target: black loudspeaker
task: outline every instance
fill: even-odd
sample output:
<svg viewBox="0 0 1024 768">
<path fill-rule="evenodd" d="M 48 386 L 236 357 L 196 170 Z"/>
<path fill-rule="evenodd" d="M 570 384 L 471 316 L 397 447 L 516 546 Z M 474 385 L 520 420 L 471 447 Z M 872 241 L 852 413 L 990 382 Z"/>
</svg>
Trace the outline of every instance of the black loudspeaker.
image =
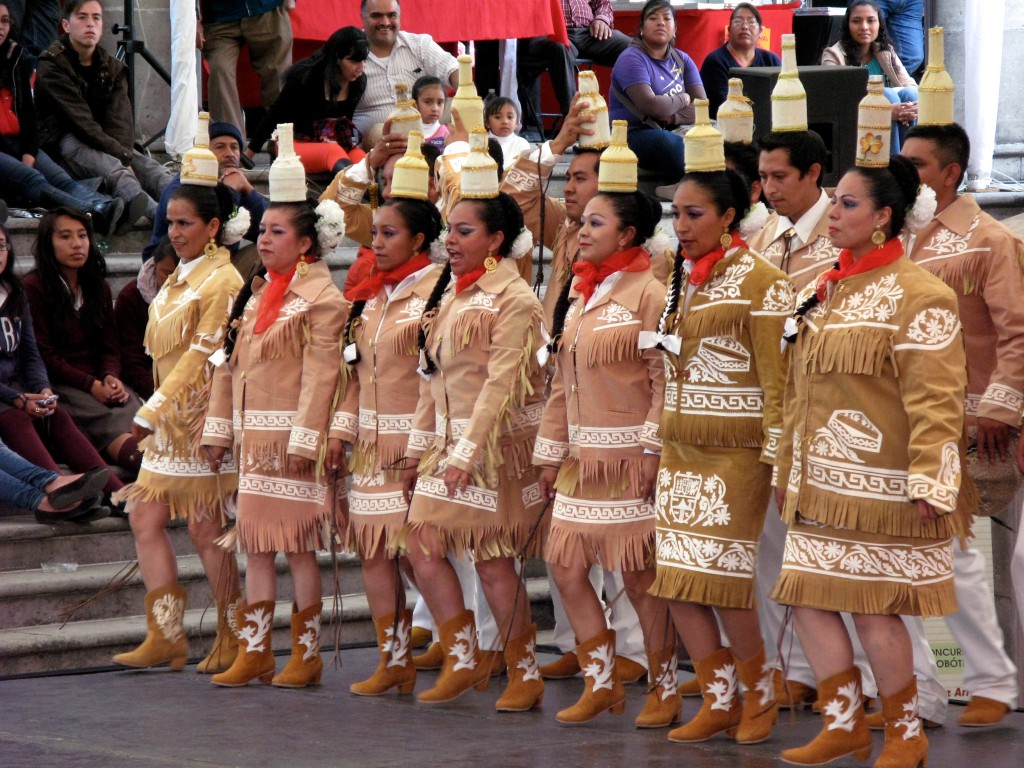
<svg viewBox="0 0 1024 768">
<path fill-rule="evenodd" d="M 833 187 L 845 171 L 854 165 L 856 150 L 858 103 L 866 95 L 867 69 L 863 67 L 811 66 L 798 68 L 800 79 L 807 94 L 808 127 L 820 135 L 829 151 L 823 178 L 823 185 Z M 743 82 L 743 94 L 753 102 L 755 140 L 771 131 L 771 93 L 777 81 L 780 69 L 776 67 L 731 68 L 729 77 L 739 77 Z"/>
</svg>

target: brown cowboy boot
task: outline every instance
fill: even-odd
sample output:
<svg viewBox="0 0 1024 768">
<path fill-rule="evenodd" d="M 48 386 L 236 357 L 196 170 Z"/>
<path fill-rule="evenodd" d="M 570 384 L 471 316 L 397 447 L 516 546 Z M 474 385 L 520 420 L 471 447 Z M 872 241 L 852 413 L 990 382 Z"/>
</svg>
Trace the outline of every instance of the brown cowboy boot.
<svg viewBox="0 0 1024 768">
<path fill-rule="evenodd" d="M 297 607 L 293 602 L 291 620 L 291 654 L 288 662 L 283 671 L 272 679 L 272 686 L 286 688 L 299 688 L 320 684 L 323 666 L 320 648 L 322 603 L 318 601 L 302 611 L 297 611 Z"/>
<path fill-rule="evenodd" d="M 579 701 L 572 706 L 557 713 L 556 718 L 560 723 L 575 724 L 588 722 L 609 709 L 613 714 L 620 714 L 624 711 L 625 697 L 625 690 L 616 673 L 615 634 L 613 630 L 607 629 L 577 647 L 576 654 L 581 664 L 585 685 L 585 689 Z"/>
<path fill-rule="evenodd" d="M 354 683 L 350 686 L 350 692 L 357 695 L 368 696 L 381 695 L 398 686 L 400 694 L 408 694 L 413 691 L 416 679 L 416 667 L 412 664 L 410 630 L 412 612 L 406 609 L 396 623 L 394 614 L 387 615 L 376 620 L 377 637 L 381 656 L 380 661 L 373 675 L 365 681 Z"/>
<path fill-rule="evenodd" d="M 668 739 L 674 742 L 699 742 L 704 741 L 723 731 L 730 731 L 740 724 L 741 708 L 738 692 L 738 680 L 731 652 L 726 648 L 721 648 L 703 659 L 694 661 L 694 666 L 702 687 L 703 703 L 696 716 L 684 725 L 669 732 Z"/>
<path fill-rule="evenodd" d="M 145 595 L 147 634 L 142 644 L 132 651 L 115 655 L 112 660 L 115 664 L 136 668 L 145 668 L 169 664 L 172 669 L 179 670 L 186 665 L 189 647 L 184 630 L 184 616 L 187 599 L 187 592 L 176 583 L 152 590 Z"/>
<path fill-rule="evenodd" d="M 260 683 L 266 685 L 270 683 L 274 673 L 275 665 L 272 643 L 273 620 L 275 605 L 274 601 L 262 601 L 252 604 L 247 604 L 241 612 L 238 635 L 239 639 L 239 652 L 230 668 L 224 672 L 214 675 L 211 679 L 212 684 L 223 687 L 238 687 L 246 685 L 252 680 L 258 678 Z"/>
<path fill-rule="evenodd" d="M 740 744 L 755 744 L 766 740 L 770 735 L 777 719 L 778 705 L 774 696 L 773 669 L 767 665 L 763 646 L 755 656 L 747 660 L 741 660 L 733 654 L 740 680 L 745 689 L 743 698 L 741 720 L 735 734 L 735 741 Z"/>
<path fill-rule="evenodd" d="M 510 639 L 504 654 L 509 676 L 509 684 L 496 703 L 496 709 L 500 712 L 515 712 L 526 711 L 542 705 L 544 687 L 536 657 L 536 625 L 531 625 L 528 630 L 516 638 Z"/>
<path fill-rule="evenodd" d="M 678 661 L 674 646 L 655 651 L 648 651 L 648 660 L 649 692 L 643 708 L 635 720 L 635 727 L 640 728 L 657 728 L 666 727 L 680 721 L 682 709 L 682 700 L 677 688 L 677 673 Z"/>
<path fill-rule="evenodd" d="M 440 641 L 445 654 L 441 671 L 432 688 L 418 695 L 417 701 L 427 704 L 444 703 L 458 698 L 474 686 L 481 691 L 485 691 L 489 680 L 488 670 L 480 662 L 480 655 L 473 612 L 466 610 L 438 626 Z"/>
<path fill-rule="evenodd" d="M 823 765 L 849 755 L 858 760 L 866 760 L 871 754 L 871 735 L 864 722 L 860 673 L 855 667 L 826 679 L 818 681 L 818 701 L 822 702 L 823 727 L 816 737 L 805 746 L 786 750 L 781 753 L 781 758 L 784 762 L 795 765 L 812 766 Z"/>
<path fill-rule="evenodd" d="M 898 693 L 892 696 L 882 696 L 883 710 L 885 722 L 885 742 L 881 753 L 874 763 L 874 768 L 916 768 L 927 764 L 928 750 L 928 741 L 918 712 L 918 695 L 916 678 L 911 677 L 910 683 Z"/>
<path fill-rule="evenodd" d="M 241 592 L 236 592 L 226 601 L 217 601 L 217 625 L 216 634 L 211 651 L 202 661 L 197 664 L 196 671 L 202 674 L 213 674 L 228 670 L 238 653 L 237 622 L 238 613 L 244 606 L 241 600 Z"/>
</svg>

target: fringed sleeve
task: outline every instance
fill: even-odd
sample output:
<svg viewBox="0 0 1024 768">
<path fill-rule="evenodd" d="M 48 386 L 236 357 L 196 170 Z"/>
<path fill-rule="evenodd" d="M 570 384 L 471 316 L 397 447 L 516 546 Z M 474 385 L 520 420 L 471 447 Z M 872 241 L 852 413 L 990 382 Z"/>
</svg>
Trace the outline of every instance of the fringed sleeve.
<svg viewBox="0 0 1024 768">
<path fill-rule="evenodd" d="M 771 283 L 767 290 L 755 300 L 751 313 L 750 333 L 753 344 L 753 356 L 759 382 L 764 394 L 763 438 L 761 460 L 769 465 L 775 463 L 782 434 L 784 399 L 788 366 L 788 358 L 784 356 L 780 347 L 785 321 L 794 311 L 795 297 L 792 285 L 787 278 L 781 277 Z"/>
<path fill-rule="evenodd" d="M 910 424 L 908 482 L 908 497 L 913 500 L 925 500 L 940 512 L 949 513 L 957 511 L 962 472 L 960 446 L 964 425 L 964 399 L 966 388 L 966 358 L 956 299 L 951 290 L 935 281 L 938 291 L 921 293 L 921 298 L 905 310 L 910 322 L 899 329 L 894 340 L 893 350 L 902 402 Z"/>
<path fill-rule="evenodd" d="M 412 429 L 409 435 L 406 453 L 408 458 L 418 461 L 434 441 L 436 429 L 436 406 L 431 390 L 429 377 L 418 376 L 419 384 L 419 395 L 413 421 Z"/>
<path fill-rule="evenodd" d="M 559 354 L 551 384 L 551 390 L 545 406 L 535 443 L 532 461 L 535 466 L 558 468 L 568 458 L 570 453 L 566 395 L 563 366 L 567 361 L 567 352 L 564 345 Z"/>
<path fill-rule="evenodd" d="M 347 306 L 338 291 L 331 284 L 308 309 L 309 337 L 303 348 L 300 393 L 296 413 L 293 418 L 287 453 L 316 461 L 320 458 L 323 439 L 328 427 L 336 399 L 335 394 L 338 387 L 341 362 L 338 341 L 347 319 Z"/>
<path fill-rule="evenodd" d="M 537 368 L 536 351 L 540 338 L 541 306 L 524 285 L 527 294 L 517 296 L 504 307 L 493 323 L 490 332 L 487 377 L 476 399 L 472 415 L 465 431 L 449 455 L 449 465 L 471 473 L 481 468 L 481 460 L 485 459 L 484 474 L 489 477 L 502 461 L 497 443 L 503 420 L 516 408 L 523 406 L 528 395 L 534 393 L 529 374 Z M 529 452 L 526 457 L 529 464 Z"/>
<path fill-rule="evenodd" d="M 214 369 L 211 392 L 201 439 L 201 445 L 221 447 L 231 449 L 234 443 L 233 420 L 233 404 L 232 377 L 228 365 L 225 363 Z"/>
<path fill-rule="evenodd" d="M 1019 426 L 1024 405 L 1024 276 L 1024 243 L 998 222 L 988 222 L 990 227 L 998 227 L 1001 231 L 993 233 L 988 263 L 988 279 L 979 287 L 996 333 L 995 365 L 978 407 L 977 416 L 996 420 L 1015 428 Z"/>
<path fill-rule="evenodd" d="M 545 207 L 543 241 L 546 247 L 553 248 L 556 236 L 565 219 L 565 204 L 560 200 L 540 194 L 541 187 L 545 185 L 559 156 L 552 155 L 546 143 L 533 151 L 520 155 L 507 171 L 499 189 L 511 195 L 521 209 L 524 219 L 524 225 L 533 235 L 535 241 L 540 241 L 540 208 L 542 199 Z M 538 153 L 543 153 L 541 161 L 538 169 Z"/>
<path fill-rule="evenodd" d="M 351 166 L 339 172 L 319 199 L 320 201 L 333 200 L 337 202 L 345 216 L 345 236 L 367 247 L 372 239 L 372 224 L 373 212 L 368 204 L 363 203 L 363 198 L 372 178 L 368 173 L 368 157 L 355 166 Z"/>
<path fill-rule="evenodd" d="M 651 403 L 641 434 L 641 443 L 645 449 L 660 454 L 662 446 L 659 430 L 664 403 L 664 391 L 665 379 L 664 356 L 661 350 L 653 347 L 643 351 L 642 357 L 647 369 L 647 383 L 650 387 Z M 665 292 L 663 284 L 659 282 L 657 290 L 647 290 L 641 300 L 640 312 L 643 331 L 656 331 L 660 318 L 665 306 Z"/>
<path fill-rule="evenodd" d="M 216 269 L 198 290 L 198 298 L 189 303 L 198 307 L 196 321 L 187 350 L 179 357 L 170 373 L 159 381 L 157 390 L 138 411 L 138 415 L 154 426 L 167 422 L 173 407 L 188 414 L 192 398 L 207 384 L 210 373 L 209 357 L 223 344 L 227 322 L 236 294 L 241 287 L 241 278 L 230 264 Z M 190 452 L 189 435 L 170 435 L 172 443 L 186 455 Z"/>
</svg>

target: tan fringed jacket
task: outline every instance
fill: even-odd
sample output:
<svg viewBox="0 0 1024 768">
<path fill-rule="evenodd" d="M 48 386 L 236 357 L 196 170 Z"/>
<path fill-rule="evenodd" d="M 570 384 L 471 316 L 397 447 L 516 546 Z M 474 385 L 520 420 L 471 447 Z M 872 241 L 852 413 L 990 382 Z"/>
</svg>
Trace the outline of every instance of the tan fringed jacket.
<svg viewBox="0 0 1024 768">
<path fill-rule="evenodd" d="M 832 267 L 837 260 L 841 249 L 833 247 L 828 234 L 828 215 L 832 207 L 831 203 L 814 227 L 810 240 L 799 247 L 790 249 L 787 257 L 786 239 L 780 226 L 778 214 L 773 211 L 762 230 L 750 238 L 749 245 L 752 250 L 758 253 L 787 274 L 792 282 L 795 290 L 799 291 L 816 279 L 818 275 Z"/>
<path fill-rule="evenodd" d="M 662 441 L 675 441 L 698 446 L 760 449 L 762 462 L 773 465 L 782 429 L 783 398 L 787 362 L 779 350 L 784 322 L 794 311 L 794 293 L 788 277 L 761 257 L 744 248 L 733 248 L 716 264 L 706 282 L 694 291 L 686 310 L 682 299 L 675 321 L 670 318 L 669 329 L 683 340 L 680 355 L 666 353 L 665 403 L 661 426 Z"/>
<path fill-rule="evenodd" d="M 840 281 L 828 299 L 805 314 L 792 355 L 786 401 L 784 435 L 777 462 L 777 479 L 788 487 L 783 517 L 790 523 L 797 516 L 840 528 L 905 537 L 943 539 L 966 530 L 963 515 L 942 514 L 936 521 L 922 525 L 914 501 L 922 498 L 944 514 L 959 510 L 968 515 L 975 501 L 962 486 L 960 441 L 962 436 L 966 369 L 961 327 L 953 290 L 903 256 L 891 264 Z M 797 301 L 811 295 L 809 286 Z"/>
<path fill-rule="evenodd" d="M 286 465 L 288 453 L 319 462 L 337 391 L 340 371 L 339 339 L 347 316 L 347 308 L 325 262 L 315 261 L 305 277 L 294 276 L 290 284 L 277 320 L 261 335 L 253 332 L 260 297 L 267 282 L 262 278 L 254 278 L 253 291 L 240 322 L 236 344 L 229 361 L 217 369 L 202 439 L 203 444 L 223 447 L 242 446 L 240 468 L 243 475 L 255 467 L 274 470 Z"/>
<path fill-rule="evenodd" d="M 449 465 L 469 472 L 477 485 L 493 488 L 497 486 L 499 470 L 514 478 L 530 467 L 534 439 L 543 409 L 543 377 L 535 354 L 542 344 L 540 303 L 520 275 L 513 259 L 502 259 L 493 273 L 486 274 L 459 295 L 446 295 L 435 318 L 429 324 L 428 348 L 439 368 L 422 387 L 412 434 L 429 432 L 435 435 L 425 454 L 417 441 L 408 451 L 410 457 L 422 457 L 421 473 L 429 473 L 443 456 Z"/>
<path fill-rule="evenodd" d="M 1003 225 L 981 210 L 971 194 L 959 197 L 932 220 L 914 238 L 910 256 L 913 261 L 941 279 L 956 293 L 966 346 L 968 373 L 966 415 L 969 425 L 979 416 L 996 420 L 1014 427 L 1019 426 L 1024 405 L 1024 242 Z"/>
<path fill-rule="evenodd" d="M 383 292 L 366 303 L 360 316 L 354 323 L 353 336 L 361 358 L 352 371 L 347 365 L 343 377 L 344 395 L 333 415 L 329 436 L 357 446 L 352 469 L 358 475 L 371 475 L 376 468 L 364 464 L 375 460 L 382 467 L 394 466 L 406 453 L 407 445 L 422 453 L 433 439 L 434 429 L 414 431 L 413 422 L 419 397 L 418 354 L 418 336 L 423 310 L 442 269 L 441 265 L 431 265 L 409 276 L 395 287 L 389 299 Z"/>
<path fill-rule="evenodd" d="M 373 211 L 369 204 L 363 202 L 366 192 L 375 176 L 369 165 L 369 157 L 337 173 L 318 201 L 332 200 L 338 203 L 345 217 L 345 236 L 365 246 L 369 246 L 372 240 L 372 229 Z"/>
<path fill-rule="evenodd" d="M 532 457 L 535 465 L 558 467 L 568 462 L 578 465 L 580 483 L 589 488 L 602 481 L 619 494 L 638 495 L 641 465 L 645 448 L 659 454 L 662 446 L 657 434 L 663 405 L 664 367 L 661 350 L 653 347 L 642 351 L 638 344 L 641 331 L 655 332 L 665 304 L 665 289 L 647 269 L 641 272 L 617 272 L 607 278 L 592 296 L 590 306 L 584 309 L 582 297 L 576 296 L 567 315 L 552 386 Z"/>
</svg>

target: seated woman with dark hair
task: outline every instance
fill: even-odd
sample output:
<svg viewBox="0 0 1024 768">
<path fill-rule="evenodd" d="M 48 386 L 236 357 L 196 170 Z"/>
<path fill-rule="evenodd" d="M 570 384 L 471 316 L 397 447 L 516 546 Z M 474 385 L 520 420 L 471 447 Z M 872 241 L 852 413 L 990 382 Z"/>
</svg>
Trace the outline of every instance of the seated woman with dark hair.
<svg viewBox="0 0 1024 768">
<path fill-rule="evenodd" d="M 286 74 L 282 91 L 254 132 L 245 153 L 250 159 L 267 142 L 278 123 L 294 123 L 295 149 L 307 173 L 337 172 L 365 157 L 365 153 L 360 147 L 361 137 L 350 119 L 366 88 L 365 64 L 369 49 L 365 33 L 356 27 L 348 26 L 335 31 L 322 48 L 307 59 L 296 63 Z"/>
<path fill-rule="evenodd" d="M 628 144 L 638 158 L 639 166 L 662 174 L 676 182 L 684 174 L 684 148 L 682 135 L 673 131 L 678 127 L 692 125 L 694 120 L 693 99 L 705 98 L 705 91 L 696 65 L 689 56 L 674 47 L 676 31 L 673 9 L 669 0 L 648 0 L 641 12 L 641 24 L 630 47 L 620 55 L 613 69 L 609 108 L 610 117 L 614 120 L 625 120 L 629 123 Z"/>
<path fill-rule="evenodd" d="M 137 443 L 131 436 L 132 418 L 142 402 L 120 379 L 121 364 L 110 289 L 106 281 L 106 263 L 96 246 L 89 218 L 62 206 L 44 215 L 40 221 L 34 252 L 36 267 L 24 280 L 39 350 L 57 394 L 78 425 L 96 447 L 105 452 L 110 461 L 134 473 L 140 468 L 142 456 Z"/>
<path fill-rule="evenodd" d="M 708 53 L 700 69 L 700 76 L 709 100 L 709 111 L 712 118 L 716 117 L 718 109 L 728 96 L 729 70 L 735 67 L 758 67 L 781 66 L 781 59 L 776 54 L 757 45 L 763 26 L 762 18 L 756 7 L 750 3 L 744 2 L 739 4 L 732 10 L 726 43 Z"/>
</svg>

